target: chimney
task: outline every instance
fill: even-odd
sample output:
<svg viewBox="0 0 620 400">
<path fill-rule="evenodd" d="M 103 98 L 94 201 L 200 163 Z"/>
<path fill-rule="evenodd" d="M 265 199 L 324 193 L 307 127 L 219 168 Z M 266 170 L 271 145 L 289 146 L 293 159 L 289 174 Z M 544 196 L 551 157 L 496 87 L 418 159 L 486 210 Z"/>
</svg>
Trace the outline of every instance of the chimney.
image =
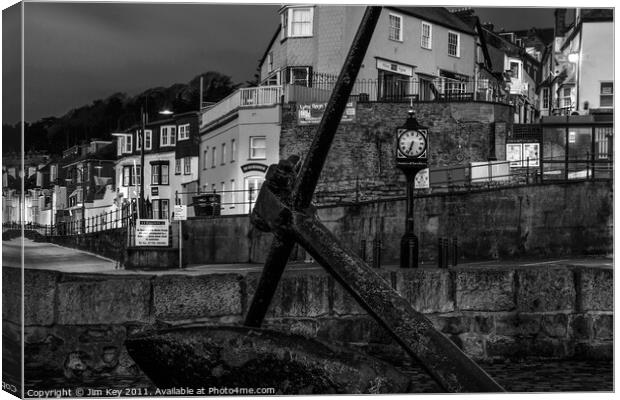
<svg viewBox="0 0 620 400">
<path fill-rule="evenodd" d="M 555 10 L 554 14 L 555 18 L 555 28 L 554 30 L 555 32 L 554 36 L 557 37 L 563 37 L 566 31 L 566 17 L 567 9 L 563 8 L 560 8 Z"/>
<path fill-rule="evenodd" d="M 491 32 L 495 31 L 494 30 L 494 24 L 493 24 L 490 22 L 486 22 L 481 26 L 485 29 Z"/>
</svg>

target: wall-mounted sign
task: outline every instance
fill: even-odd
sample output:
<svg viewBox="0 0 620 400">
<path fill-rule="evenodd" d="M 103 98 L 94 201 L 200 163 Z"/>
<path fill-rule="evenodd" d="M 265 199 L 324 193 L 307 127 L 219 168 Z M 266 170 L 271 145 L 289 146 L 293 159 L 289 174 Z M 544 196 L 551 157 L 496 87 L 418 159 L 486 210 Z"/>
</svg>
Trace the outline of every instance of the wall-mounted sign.
<svg viewBox="0 0 620 400">
<path fill-rule="evenodd" d="M 319 124 L 324 114 L 327 103 L 302 103 L 298 104 L 298 124 L 303 125 Z M 347 123 L 354 122 L 356 113 L 356 107 L 355 102 L 349 102 L 346 106 L 345 110 L 341 119 L 341 122 Z"/>
<path fill-rule="evenodd" d="M 151 187 L 151 195 L 154 196 L 159 196 L 159 188 L 157 187 Z"/>
<path fill-rule="evenodd" d="M 576 132 L 574 131 L 569 131 L 568 140 L 569 143 L 576 143 Z"/>
<path fill-rule="evenodd" d="M 506 160 L 510 162 L 510 167 L 539 167 L 540 149 L 540 143 L 508 143 L 506 146 Z"/>
<path fill-rule="evenodd" d="M 169 222 L 165 219 L 138 219 L 136 223 L 135 238 L 135 242 L 136 246 L 162 246 L 167 247 L 169 244 Z"/>
<path fill-rule="evenodd" d="M 377 59 L 377 69 L 379 69 L 397 73 L 402 75 L 413 76 L 413 67 L 393 62 L 385 60 Z"/>
<path fill-rule="evenodd" d="M 249 163 L 241 166 L 241 170 L 245 173 L 251 171 L 255 171 L 264 172 L 267 170 L 268 166 L 260 163 Z"/>
</svg>

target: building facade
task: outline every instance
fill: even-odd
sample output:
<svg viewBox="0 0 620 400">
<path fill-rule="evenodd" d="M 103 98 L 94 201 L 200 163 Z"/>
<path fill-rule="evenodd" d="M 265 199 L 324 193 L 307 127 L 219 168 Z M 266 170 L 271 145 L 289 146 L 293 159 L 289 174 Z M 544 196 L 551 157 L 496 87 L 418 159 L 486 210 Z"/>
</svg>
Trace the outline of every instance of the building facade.
<svg viewBox="0 0 620 400">
<path fill-rule="evenodd" d="M 144 153 L 144 195 L 147 218 L 170 219 L 174 203 L 187 204 L 187 198 L 191 193 L 196 192 L 199 179 L 198 156 L 198 115 L 195 111 L 172 116 L 168 118 L 147 123 L 145 127 L 144 150 L 142 150 L 141 135 L 141 127 L 134 127 L 124 132 L 114 134 L 117 138 L 117 158 L 115 164 L 118 202 L 137 204 L 141 186 L 141 154 Z"/>
<path fill-rule="evenodd" d="M 433 100 L 440 94 L 458 94 L 474 91 L 476 42 L 474 32 L 467 24 L 444 8 L 434 7 L 384 7 L 358 76 L 358 81 L 352 93 L 368 97 L 369 101 L 412 98 L 419 100 Z M 364 13 L 364 7 L 320 5 L 308 6 L 283 6 L 279 11 L 281 22 L 259 65 L 262 85 L 275 85 L 292 84 L 310 87 L 320 87 L 322 80 L 335 78 L 339 73 Z"/>
</svg>

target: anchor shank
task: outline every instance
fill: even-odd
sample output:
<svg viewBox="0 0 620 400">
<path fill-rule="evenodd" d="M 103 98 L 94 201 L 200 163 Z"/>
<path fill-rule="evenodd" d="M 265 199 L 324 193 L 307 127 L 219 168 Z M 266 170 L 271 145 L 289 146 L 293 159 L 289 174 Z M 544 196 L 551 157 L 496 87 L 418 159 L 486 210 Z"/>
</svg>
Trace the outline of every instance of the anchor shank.
<svg viewBox="0 0 620 400">
<path fill-rule="evenodd" d="M 274 235 L 271 247 L 265 263 L 266 266 L 262 273 L 255 292 L 252 301 L 245 318 L 244 325 L 250 327 L 260 327 L 263 321 L 276 290 L 279 281 L 283 273 L 295 243 L 293 239 L 285 238 L 280 238 Z"/>
<path fill-rule="evenodd" d="M 352 44 L 329 100 L 313 141 L 304 162 L 294 188 L 294 209 L 298 210 L 307 208 L 310 204 L 330 147 L 345 109 L 378 20 L 381 13 L 382 7 L 367 7 L 367 8 Z"/>
<path fill-rule="evenodd" d="M 505 391 L 494 380 L 450 340 L 435 329 L 430 321 L 422 314 L 414 310 L 407 300 L 401 296 L 382 278 L 360 258 L 340 244 L 337 238 L 321 223 L 315 217 L 296 212 L 291 228 L 294 233 L 296 241 L 310 253 L 355 299 L 371 316 L 387 329 L 399 344 L 412 356 L 419 361 L 444 389 L 450 392 L 500 392 Z"/>
</svg>

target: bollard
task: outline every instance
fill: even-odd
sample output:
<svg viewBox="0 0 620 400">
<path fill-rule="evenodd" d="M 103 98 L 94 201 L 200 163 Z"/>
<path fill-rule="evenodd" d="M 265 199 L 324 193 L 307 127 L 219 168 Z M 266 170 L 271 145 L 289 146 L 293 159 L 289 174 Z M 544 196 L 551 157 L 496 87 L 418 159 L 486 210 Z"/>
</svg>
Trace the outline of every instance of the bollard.
<svg viewBox="0 0 620 400">
<path fill-rule="evenodd" d="M 361 240 L 360 255 L 362 259 L 362 260 L 367 261 L 366 256 L 366 247 L 367 243 L 366 239 L 363 239 Z"/>
<path fill-rule="evenodd" d="M 373 241 L 373 267 L 378 269 L 381 268 L 381 240 L 380 240 L 377 235 Z"/>
<path fill-rule="evenodd" d="M 458 244 L 457 237 L 453 237 L 452 240 L 452 266 L 457 266 L 458 262 Z"/>
</svg>

